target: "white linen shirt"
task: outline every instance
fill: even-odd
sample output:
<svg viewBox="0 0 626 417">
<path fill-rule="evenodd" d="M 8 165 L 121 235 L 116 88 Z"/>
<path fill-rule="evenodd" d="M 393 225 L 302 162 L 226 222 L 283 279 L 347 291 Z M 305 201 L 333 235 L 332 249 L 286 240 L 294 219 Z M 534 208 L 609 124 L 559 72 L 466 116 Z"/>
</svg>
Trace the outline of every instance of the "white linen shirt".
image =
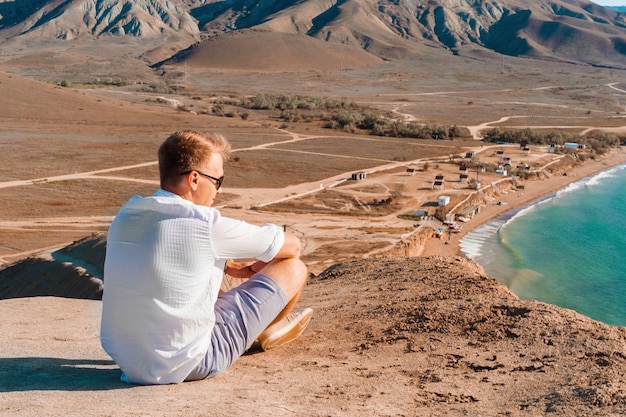
<svg viewBox="0 0 626 417">
<path fill-rule="evenodd" d="M 165 190 L 160 190 L 150 197 L 133 197 L 120 210 L 109 229 L 104 270 L 104 287 L 101 326 L 101 343 L 104 349 L 116 362 L 123 372 L 122 381 L 143 384 L 162 384 L 182 382 L 197 365 L 210 348 L 210 335 L 215 322 L 214 307 L 221 283 L 226 260 L 237 258 L 254 258 L 264 261 L 272 260 L 284 244 L 284 232 L 276 225 L 255 226 L 239 220 L 222 217 L 217 209 L 197 205 Z"/>
</svg>

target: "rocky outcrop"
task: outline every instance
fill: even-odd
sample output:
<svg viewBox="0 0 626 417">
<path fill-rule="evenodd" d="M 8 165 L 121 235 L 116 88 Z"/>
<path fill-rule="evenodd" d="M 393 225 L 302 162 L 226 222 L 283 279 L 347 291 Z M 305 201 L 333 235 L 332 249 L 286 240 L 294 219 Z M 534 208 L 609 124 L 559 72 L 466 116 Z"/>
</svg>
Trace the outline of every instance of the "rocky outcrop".
<svg viewBox="0 0 626 417">
<path fill-rule="evenodd" d="M 106 234 L 98 233 L 84 238 L 58 250 L 25 259 L 8 266 L 0 271 L 0 299 L 45 296 L 53 296 L 84 299 L 102 299 L 104 260 L 106 249 Z"/>
<path fill-rule="evenodd" d="M 147 0 L 118 2 L 113 0 L 53 1 L 32 0 L 23 2 L 0 2 L 0 38 L 27 35 L 63 39 L 92 36 L 122 35 L 145 38 L 173 35 L 191 36 L 196 39 L 249 28 L 318 38 L 325 41 L 357 46 L 382 58 L 400 58 L 418 52 L 427 52 L 429 47 L 444 48 L 455 54 L 485 48 L 502 54 L 591 64 L 601 66 L 626 66 L 626 14 L 582 0 L 544 0 L 529 2 L 514 0 L 443 0 L 433 1 L 413 0 L 387 1 L 363 0 L 310 0 L 306 1 L 234 0 L 203 2 L 192 0 Z"/>
<path fill-rule="evenodd" d="M 1 9 L 0 29 L 10 29 L 13 35 L 26 35 L 34 31 L 38 36 L 69 40 L 78 37 L 91 36 L 95 37 L 107 35 L 128 35 L 136 37 L 154 37 L 169 33 L 197 34 L 199 31 L 196 20 L 189 14 L 186 6 L 179 1 L 147 0 L 132 1 L 96 0 L 74 1 L 28 1 L 24 8 L 16 2 L 12 5 L 6 2 Z"/>
<path fill-rule="evenodd" d="M 426 46 L 446 48 L 454 53 L 461 53 L 464 49 L 487 48 L 506 55 L 536 57 L 590 63 L 598 65 L 626 65 L 626 37 L 626 17 L 621 13 L 582 0 L 566 0 L 523 2 L 515 0 L 442 0 L 434 1 L 408 0 L 388 2 L 365 0 L 310 0 L 306 2 L 280 2 L 284 6 L 277 11 L 276 3 L 270 7 L 265 1 L 233 0 L 207 5 L 194 10 L 203 10 L 202 14 L 192 12 L 202 23 L 203 28 L 210 28 L 214 34 L 234 29 L 256 27 L 279 32 L 305 34 L 329 41 L 358 45 L 381 57 L 394 58 L 415 52 L 415 48 Z"/>
</svg>

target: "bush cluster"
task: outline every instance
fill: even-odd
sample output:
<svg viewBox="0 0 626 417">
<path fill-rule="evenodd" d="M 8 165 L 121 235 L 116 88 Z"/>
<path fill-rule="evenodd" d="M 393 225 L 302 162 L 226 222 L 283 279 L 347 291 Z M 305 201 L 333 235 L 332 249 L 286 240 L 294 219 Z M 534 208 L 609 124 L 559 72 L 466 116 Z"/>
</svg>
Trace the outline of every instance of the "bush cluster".
<svg viewBox="0 0 626 417">
<path fill-rule="evenodd" d="M 528 128 L 521 130 L 503 130 L 496 128 L 487 131 L 484 135 L 484 141 L 494 143 L 518 143 L 522 146 L 533 145 L 548 145 L 553 144 L 558 146 L 562 146 L 567 142 L 572 142 L 584 145 L 597 154 L 603 154 L 611 148 L 626 144 L 626 136 L 619 137 L 613 134 L 599 133 L 594 133 L 584 136 L 572 134 L 562 131 L 556 131 L 542 132 L 534 131 Z"/>
<path fill-rule="evenodd" d="M 240 104 L 242 107 L 255 110 L 277 110 L 281 111 L 292 110 L 306 110 L 310 111 L 315 110 L 355 109 L 358 107 L 354 102 L 343 99 L 339 99 L 296 95 L 287 95 L 259 94 L 254 96 L 242 98 Z"/>
<path fill-rule="evenodd" d="M 124 78 L 96 78 L 90 81 L 81 81 L 71 82 L 65 79 L 56 84 L 60 86 L 68 88 L 85 88 L 100 87 L 113 86 L 117 87 L 129 85 L 129 81 Z"/>
</svg>

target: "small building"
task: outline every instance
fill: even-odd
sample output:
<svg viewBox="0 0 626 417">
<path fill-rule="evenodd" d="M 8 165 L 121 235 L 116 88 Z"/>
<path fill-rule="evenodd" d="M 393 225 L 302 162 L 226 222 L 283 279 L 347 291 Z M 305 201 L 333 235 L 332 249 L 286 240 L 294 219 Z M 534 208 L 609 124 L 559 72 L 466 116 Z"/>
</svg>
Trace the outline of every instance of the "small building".
<svg viewBox="0 0 626 417">
<path fill-rule="evenodd" d="M 363 180 L 366 178 L 367 174 L 362 172 L 358 173 L 353 173 L 351 176 L 351 180 Z"/>
<path fill-rule="evenodd" d="M 433 189 L 443 189 L 445 180 L 443 175 L 440 174 L 435 176 L 435 180 L 433 184 Z"/>
<path fill-rule="evenodd" d="M 461 221 L 467 221 L 467 220 L 472 218 L 477 214 L 478 214 L 480 210 L 480 206 L 476 205 L 471 205 L 457 213 L 457 219 Z"/>
<path fill-rule="evenodd" d="M 469 152 L 466 152 L 465 157 L 466 158 L 470 159 L 475 157 L 475 152 L 471 151 L 467 151 Z"/>
<path fill-rule="evenodd" d="M 443 195 L 445 196 L 440 196 L 438 199 L 438 206 L 445 206 L 449 204 L 451 199 L 450 196 Z"/>
<path fill-rule="evenodd" d="M 427 216 L 428 214 L 428 212 L 424 210 L 418 209 L 414 209 L 413 214 L 414 217 L 417 218 L 422 218 Z"/>
<path fill-rule="evenodd" d="M 460 174 L 459 176 L 459 180 L 460 182 L 464 182 L 467 181 L 468 177 L 468 174 Z"/>
<path fill-rule="evenodd" d="M 585 149 L 586 146 L 583 144 L 574 143 L 570 142 L 566 142 L 563 146 L 567 149 Z"/>
<path fill-rule="evenodd" d="M 507 170 L 503 168 L 499 169 L 496 169 L 495 173 L 498 175 L 501 175 L 506 176 L 507 174 Z"/>
</svg>

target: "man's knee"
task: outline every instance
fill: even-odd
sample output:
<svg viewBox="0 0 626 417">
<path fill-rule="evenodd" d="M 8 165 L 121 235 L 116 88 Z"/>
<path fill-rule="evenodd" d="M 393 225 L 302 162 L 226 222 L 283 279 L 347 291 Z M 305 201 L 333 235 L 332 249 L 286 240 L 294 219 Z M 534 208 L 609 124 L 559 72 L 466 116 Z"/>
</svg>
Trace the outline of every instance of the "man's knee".
<svg viewBox="0 0 626 417">
<path fill-rule="evenodd" d="M 288 299 L 292 298 L 300 292 L 306 283 L 308 276 L 308 270 L 305 264 L 299 259 L 293 258 L 277 260 L 267 265 L 261 272 L 274 280 L 283 290 Z"/>
</svg>

